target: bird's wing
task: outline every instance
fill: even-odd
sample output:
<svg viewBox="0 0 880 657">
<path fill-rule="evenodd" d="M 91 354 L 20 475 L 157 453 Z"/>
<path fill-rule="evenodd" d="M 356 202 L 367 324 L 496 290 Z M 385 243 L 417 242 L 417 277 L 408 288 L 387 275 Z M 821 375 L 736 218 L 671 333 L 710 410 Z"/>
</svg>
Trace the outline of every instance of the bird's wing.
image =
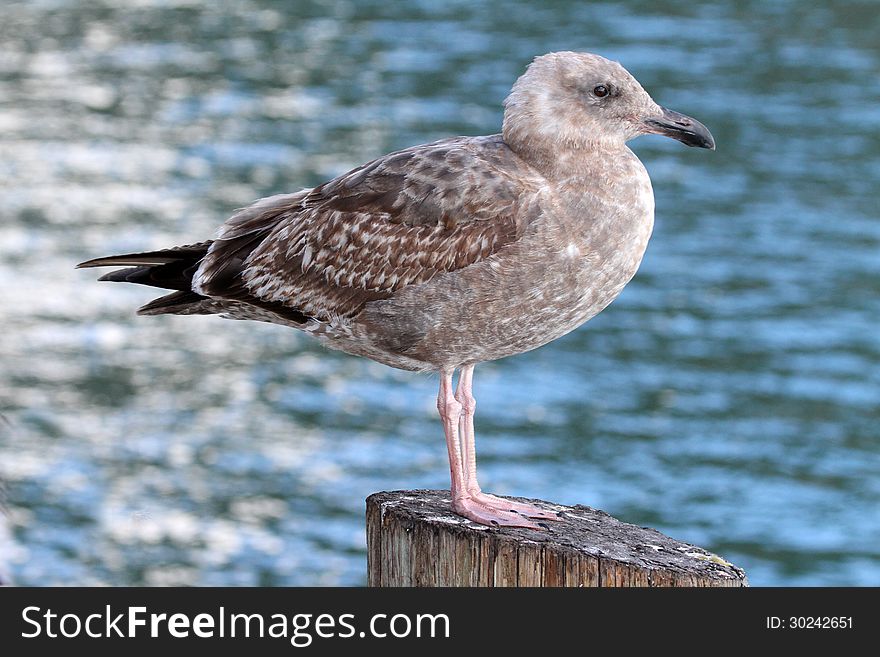
<svg viewBox="0 0 880 657">
<path fill-rule="evenodd" d="M 309 191 L 283 197 L 233 217 L 207 257 L 198 277 L 202 294 L 280 305 L 322 321 L 354 316 L 368 301 L 386 298 L 405 287 L 424 283 L 443 273 L 456 271 L 485 259 L 520 238 L 539 211 L 535 195 L 541 184 L 535 173 L 498 138 L 462 138 L 446 140 L 389 154 Z"/>
</svg>

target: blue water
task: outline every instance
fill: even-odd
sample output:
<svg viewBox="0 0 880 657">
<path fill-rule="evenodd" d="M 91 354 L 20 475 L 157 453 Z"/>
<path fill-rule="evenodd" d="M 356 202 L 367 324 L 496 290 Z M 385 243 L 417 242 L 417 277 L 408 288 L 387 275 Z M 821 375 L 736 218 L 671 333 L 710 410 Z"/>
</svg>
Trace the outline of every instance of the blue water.
<svg viewBox="0 0 880 657">
<path fill-rule="evenodd" d="M 0 401 L 0 468 L 6 512 L 0 527 L 0 573 L 17 584 L 364 584 L 363 498 L 376 490 L 448 486 L 445 450 L 434 404 L 436 381 L 322 349 L 292 329 L 198 317 L 134 317 L 150 290 L 94 282 L 93 272 L 72 270 L 73 263 L 100 255 L 204 240 L 231 211 L 261 196 L 310 186 L 390 150 L 451 135 L 498 132 L 505 92 L 533 55 L 560 49 L 592 50 L 621 61 L 661 103 L 706 122 L 719 142 L 715 154 L 650 136 L 632 143 L 654 179 L 658 224 L 642 269 L 615 304 L 587 325 L 541 350 L 476 368 L 478 450 L 483 487 L 496 492 L 587 504 L 717 552 L 746 570 L 753 585 L 880 585 L 880 211 L 880 21 L 874 2 L 544 2 L 242 2 L 49 0 L 4 4 L 0 33 Z"/>
</svg>

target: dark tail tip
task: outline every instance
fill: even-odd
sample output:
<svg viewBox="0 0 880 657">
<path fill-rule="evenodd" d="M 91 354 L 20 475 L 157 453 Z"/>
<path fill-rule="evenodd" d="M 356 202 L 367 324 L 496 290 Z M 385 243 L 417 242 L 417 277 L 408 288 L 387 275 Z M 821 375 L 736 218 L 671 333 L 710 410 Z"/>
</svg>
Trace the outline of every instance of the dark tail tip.
<svg viewBox="0 0 880 657">
<path fill-rule="evenodd" d="M 207 298 L 196 293 L 188 291 L 178 291 L 155 299 L 144 305 L 137 310 L 137 314 L 142 315 L 175 314 L 189 314 L 193 312 L 193 307 L 206 300 Z"/>
</svg>

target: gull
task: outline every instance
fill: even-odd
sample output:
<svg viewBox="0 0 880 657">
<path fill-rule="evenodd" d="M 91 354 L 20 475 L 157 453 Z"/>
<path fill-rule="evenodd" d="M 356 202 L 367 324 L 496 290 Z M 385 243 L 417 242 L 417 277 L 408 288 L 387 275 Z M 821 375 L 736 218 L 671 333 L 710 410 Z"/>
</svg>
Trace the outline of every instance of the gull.
<svg viewBox="0 0 880 657">
<path fill-rule="evenodd" d="M 449 138 L 387 154 L 313 188 L 264 198 L 234 213 L 220 228 L 216 239 L 156 251 L 97 258 L 78 267 L 123 266 L 99 279 L 137 283 L 173 291 L 139 308 L 138 314 L 218 314 L 228 318 L 269 322 L 302 330 L 329 347 L 405 370 L 440 372 L 437 405 L 445 436 L 450 468 L 452 511 L 482 525 L 542 528 L 558 514 L 548 509 L 487 494 L 478 484 L 475 448 L 473 378 L 475 365 L 535 349 L 572 331 L 608 306 L 637 272 L 654 225 L 654 197 L 648 173 L 626 142 L 648 132 L 668 136 L 690 146 L 714 149 L 714 139 L 706 127 L 695 119 L 659 106 L 622 65 L 591 53 L 553 52 L 534 59 L 506 97 L 501 134 Z"/>
</svg>

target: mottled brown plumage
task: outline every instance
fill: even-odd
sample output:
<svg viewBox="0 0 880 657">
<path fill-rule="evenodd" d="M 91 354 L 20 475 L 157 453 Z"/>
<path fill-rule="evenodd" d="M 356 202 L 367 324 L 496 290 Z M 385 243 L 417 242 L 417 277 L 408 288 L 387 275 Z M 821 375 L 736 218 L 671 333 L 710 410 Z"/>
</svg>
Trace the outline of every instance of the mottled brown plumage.
<svg viewBox="0 0 880 657">
<path fill-rule="evenodd" d="M 438 404 L 448 440 L 455 510 L 478 522 L 535 526 L 522 515 L 549 518 L 543 510 L 518 506 L 512 519 L 508 503 L 483 494 L 476 483 L 470 381 L 474 364 L 536 348 L 574 329 L 607 306 L 637 271 L 653 226 L 653 194 L 646 170 L 624 142 L 648 132 L 663 133 L 690 145 L 715 148 L 707 129 L 689 117 L 659 107 L 622 66 L 591 54 L 565 52 L 538 57 L 516 83 L 506 101 L 503 129 L 499 135 L 448 139 L 388 154 L 313 189 L 266 198 L 237 212 L 221 228 L 216 240 L 173 249 L 92 260 L 80 266 L 129 265 L 103 279 L 133 282 L 176 290 L 140 308 L 141 314 L 213 314 L 278 323 L 306 330 L 330 347 L 404 369 L 441 371 L 441 389 Z M 452 391 L 452 372 L 462 369 L 458 390 Z"/>
<path fill-rule="evenodd" d="M 525 227 L 516 202 L 527 191 L 516 184 L 517 162 L 500 138 L 491 139 L 460 138 L 409 149 L 388 155 L 283 203 L 284 212 L 266 221 L 271 227 L 262 242 L 250 253 L 241 272 L 241 281 L 251 293 L 262 299 L 291 304 L 313 320 L 328 323 L 355 318 L 369 301 L 387 298 L 409 286 L 423 284 L 444 273 L 457 271 L 488 257 L 522 235 Z M 236 247 L 223 237 L 208 254 L 198 276 L 198 288 L 210 296 L 224 293 L 213 284 L 212 271 L 226 261 L 228 250 Z M 456 181 L 454 189 L 444 185 L 444 181 Z"/>
</svg>

